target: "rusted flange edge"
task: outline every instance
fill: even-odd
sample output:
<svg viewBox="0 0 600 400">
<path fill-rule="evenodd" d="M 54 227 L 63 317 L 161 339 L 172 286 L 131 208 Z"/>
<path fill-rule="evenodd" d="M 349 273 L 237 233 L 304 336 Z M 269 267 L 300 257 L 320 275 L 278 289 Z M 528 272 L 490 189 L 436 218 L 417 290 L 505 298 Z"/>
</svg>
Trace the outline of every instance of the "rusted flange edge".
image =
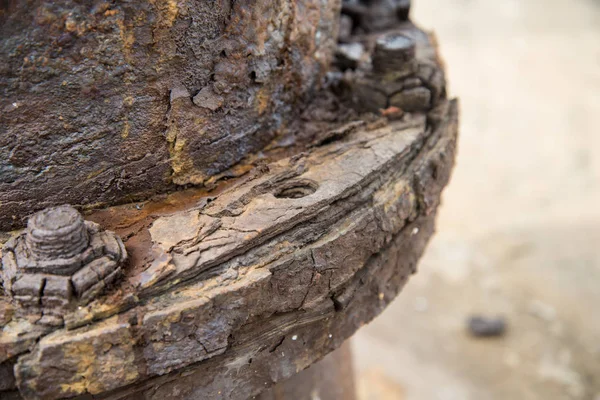
<svg viewBox="0 0 600 400">
<path fill-rule="evenodd" d="M 444 102 L 430 113 L 430 122 L 411 134 L 401 123 L 381 129 L 359 134 L 328 145 L 327 156 L 338 163 L 358 148 L 382 156 L 398 141 L 410 137 L 405 146 L 374 170 L 377 179 L 332 201 L 321 206 L 314 217 L 303 221 L 219 265 L 220 273 L 152 296 L 144 304 L 102 321 L 78 329 L 57 331 L 43 337 L 29 353 L 19 357 L 14 370 L 21 395 L 28 398 L 61 398 L 91 394 L 103 398 L 140 398 L 179 398 L 171 392 L 185 387 L 186 393 L 203 398 L 246 398 L 303 369 L 337 347 L 357 329 L 377 315 L 398 292 L 415 268 L 416 262 L 433 230 L 433 222 L 441 191 L 448 181 L 453 162 L 457 130 L 457 107 L 455 102 Z M 349 144 L 350 152 L 339 150 Z M 333 162 L 329 170 L 333 172 L 337 168 Z"/>
</svg>

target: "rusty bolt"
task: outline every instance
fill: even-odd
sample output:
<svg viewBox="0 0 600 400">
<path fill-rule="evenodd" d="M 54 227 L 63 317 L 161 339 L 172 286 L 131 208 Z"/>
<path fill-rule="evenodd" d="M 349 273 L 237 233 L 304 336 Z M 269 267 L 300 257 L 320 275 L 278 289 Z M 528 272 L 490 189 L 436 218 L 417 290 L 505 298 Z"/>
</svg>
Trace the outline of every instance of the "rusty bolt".
<svg viewBox="0 0 600 400">
<path fill-rule="evenodd" d="M 80 214 L 72 206 L 60 206 L 41 211 L 28 218 L 27 232 L 25 236 L 27 246 L 33 255 L 38 259 L 51 258 L 70 258 L 82 252 L 89 244 L 89 239 L 86 227 Z"/>
<path fill-rule="evenodd" d="M 375 48 L 373 56 L 373 71 L 380 74 L 398 73 L 402 76 L 414 72 L 415 62 L 415 43 L 413 39 L 407 36 L 397 33 L 388 33 L 378 37 L 375 44 Z"/>
<path fill-rule="evenodd" d="M 120 238 L 112 232 L 102 230 L 98 224 L 84 220 L 77 210 L 68 205 L 44 209 L 30 217 L 25 231 L 18 236 L 6 242 L 2 250 L 2 269 L 0 273 L 6 293 L 20 306 L 17 310 L 18 314 L 25 317 L 38 316 L 39 323 L 62 324 L 62 314 L 76 305 L 84 305 L 98 296 L 120 275 L 122 265 L 128 255 Z"/>
</svg>

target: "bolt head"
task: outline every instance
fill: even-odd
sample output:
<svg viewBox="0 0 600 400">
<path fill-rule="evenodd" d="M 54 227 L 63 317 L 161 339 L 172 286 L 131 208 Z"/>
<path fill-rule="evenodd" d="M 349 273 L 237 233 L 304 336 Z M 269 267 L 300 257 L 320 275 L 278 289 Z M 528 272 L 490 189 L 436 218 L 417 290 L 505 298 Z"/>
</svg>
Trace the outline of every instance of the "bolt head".
<svg viewBox="0 0 600 400">
<path fill-rule="evenodd" d="M 122 274 L 122 266 L 127 256 L 126 250 L 120 238 L 113 232 L 102 230 L 100 226 L 92 222 L 85 221 L 75 208 L 67 205 L 45 209 L 31 216 L 24 232 L 7 242 L 2 249 L 2 266 L 0 273 L 6 292 L 19 306 L 17 310 L 18 317 L 35 318 L 38 324 L 57 325 L 62 324 L 62 315 L 74 306 L 87 304 L 100 295 Z"/>
</svg>

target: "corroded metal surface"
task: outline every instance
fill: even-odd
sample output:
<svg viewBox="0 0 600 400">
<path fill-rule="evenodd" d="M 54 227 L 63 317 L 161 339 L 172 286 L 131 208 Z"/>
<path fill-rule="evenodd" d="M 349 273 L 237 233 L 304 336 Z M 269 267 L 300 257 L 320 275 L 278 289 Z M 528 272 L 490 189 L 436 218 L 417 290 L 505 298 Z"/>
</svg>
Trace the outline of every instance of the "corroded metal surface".
<svg viewBox="0 0 600 400">
<path fill-rule="evenodd" d="M 269 171 L 222 193 L 210 205 L 155 218 L 149 230 L 142 229 L 137 235 L 148 235 L 148 263 L 144 271 L 130 270 L 128 280 L 133 286 L 145 282 L 147 288 L 130 292 L 126 285 L 111 296 L 66 316 L 67 328 L 25 344 L 19 320 L 10 322 L 3 331 L 0 346 L 7 362 L 18 350 L 31 352 L 18 356 L 15 370 L 20 392 L 29 397 L 57 398 L 88 393 L 99 394 L 135 383 L 126 393 L 144 392 L 149 398 L 172 397 L 172 381 L 187 381 L 183 386 L 200 398 L 222 398 L 217 394 L 237 381 L 232 398 L 244 398 L 302 369 L 337 346 L 356 329 L 376 315 L 392 299 L 415 268 L 416 262 L 433 228 L 434 211 L 452 163 L 456 128 L 454 104 L 442 103 L 444 124 L 428 132 L 424 117 L 362 132 L 316 149 L 305 159 L 285 159 L 269 167 Z M 314 194 L 300 198 L 279 199 L 271 194 L 281 180 L 310 179 L 320 186 Z M 169 237 L 166 221 L 179 224 L 179 232 L 190 232 L 189 236 Z M 218 218 L 221 226 L 206 236 L 216 225 L 199 223 L 204 218 Z M 271 216 L 261 225 L 261 210 Z M 237 237 L 237 243 L 229 240 L 230 233 Z M 153 260 L 162 260 L 162 271 Z M 141 279 L 151 273 L 156 279 Z M 152 257 L 153 251 L 166 257 Z M 295 334 L 303 340 L 291 340 Z"/>
<path fill-rule="evenodd" d="M 457 130 L 457 103 L 446 98 L 444 74 L 431 37 L 396 15 L 389 30 L 353 26 L 344 42 L 361 48 L 353 63 L 335 61 L 336 68 L 328 74 L 327 85 L 286 125 L 264 151 L 209 179 L 205 189 L 192 188 L 145 202 L 112 207 L 88 213 L 85 218 L 121 236 L 131 260 L 121 279 L 103 296 L 84 306 L 65 312 L 63 328 L 35 324 L 20 315 L 8 298 L 0 296 L 0 372 L 9 376 L 7 389 L 24 397 L 53 399 L 83 396 L 112 399 L 246 399 L 310 366 L 340 345 L 359 328 L 380 313 L 397 294 L 412 273 L 434 228 L 434 220 L 442 189 L 447 184 L 454 159 Z M 220 110 L 223 101 L 214 86 L 192 95 L 181 88 L 171 91 L 171 112 L 178 112 L 175 103 L 204 105 L 211 112 Z"/>
<path fill-rule="evenodd" d="M 26 231 L 6 242 L 2 249 L 2 267 L 0 274 L 4 290 L 18 305 L 18 315 L 38 324 L 61 326 L 63 322 L 63 315 L 78 306 L 83 306 L 97 297 L 120 276 L 127 254 L 122 240 L 112 232 L 102 230 L 98 224 L 83 220 L 82 216 L 71 206 L 58 206 L 41 211 L 30 217 Z"/>
<path fill-rule="evenodd" d="M 318 88 L 330 62 L 334 44 L 340 1 L 302 0 L 255 1 L 145 0 L 124 2 L 57 0 L 0 2 L 0 202 L 0 229 L 23 226 L 26 215 L 46 207 L 59 204 L 92 205 L 131 201 L 188 184 L 199 184 L 265 146 Z"/>
</svg>

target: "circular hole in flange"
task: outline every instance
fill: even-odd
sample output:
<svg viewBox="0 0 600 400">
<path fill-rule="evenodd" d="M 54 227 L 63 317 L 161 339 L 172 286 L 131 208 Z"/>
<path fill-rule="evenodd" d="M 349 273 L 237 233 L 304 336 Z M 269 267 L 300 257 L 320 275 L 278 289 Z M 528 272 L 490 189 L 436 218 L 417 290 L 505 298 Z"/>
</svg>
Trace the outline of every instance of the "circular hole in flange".
<svg viewBox="0 0 600 400">
<path fill-rule="evenodd" d="M 318 184 L 311 180 L 297 180 L 285 183 L 279 186 L 274 193 L 275 198 L 288 198 L 295 199 L 305 197 L 310 195 L 314 193 L 318 188 Z"/>
</svg>

